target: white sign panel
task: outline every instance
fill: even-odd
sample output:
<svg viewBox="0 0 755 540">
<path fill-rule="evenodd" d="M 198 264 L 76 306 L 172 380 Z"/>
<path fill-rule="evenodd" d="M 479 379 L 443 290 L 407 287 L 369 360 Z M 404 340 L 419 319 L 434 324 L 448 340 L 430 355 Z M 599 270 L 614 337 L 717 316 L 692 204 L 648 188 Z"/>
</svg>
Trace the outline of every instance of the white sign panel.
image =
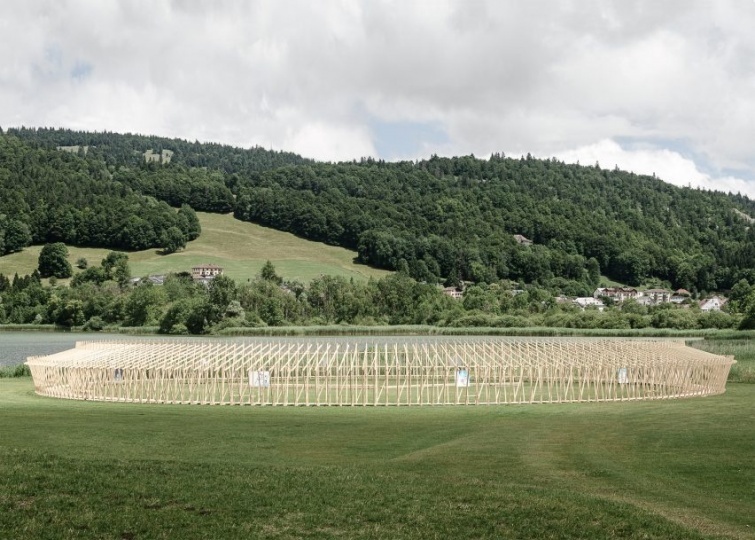
<svg viewBox="0 0 755 540">
<path fill-rule="evenodd" d="M 467 369 L 458 369 L 456 372 L 456 387 L 463 387 L 465 388 L 469 386 L 469 374 Z"/>
<path fill-rule="evenodd" d="M 270 386 L 270 372 L 261 370 L 249 370 L 249 383 L 251 387 L 266 388 Z"/>
<path fill-rule="evenodd" d="M 620 368 L 618 371 L 618 380 L 619 384 L 627 384 L 629 383 L 628 372 L 627 368 Z"/>
</svg>

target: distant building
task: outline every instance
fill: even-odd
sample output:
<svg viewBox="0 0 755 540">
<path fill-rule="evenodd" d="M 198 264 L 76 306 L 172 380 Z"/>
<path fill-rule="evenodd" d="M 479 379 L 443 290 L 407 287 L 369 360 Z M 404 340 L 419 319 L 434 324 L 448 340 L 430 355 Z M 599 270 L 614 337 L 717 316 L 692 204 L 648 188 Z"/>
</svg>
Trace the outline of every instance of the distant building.
<svg viewBox="0 0 755 540">
<path fill-rule="evenodd" d="M 727 303 L 728 299 L 716 295 L 701 302 L 700 305 L 700 309 L 705 312 L 717 311 L 721 311 L 721 308 Z"/>
<path fill-rule="evenodd" d="M 463 298 L 463 290 L 456 287 L 446 287 L 442 289 L 443 294 L 451 297 L 457 300 Z"/>
<path fill-rule="evenodd" d="M 610 298 L 617 302 L 622 302 L 630 298 L 637 299 L 641 294 L 636 289 L 629 287 L 607 287 L 605 288 L 597 288 L 592 296 L 595 298 L 605 297 Z"/>
<path fill-rule="evenodd" d="M 578 297 L 572 302 L 583 310 L 589 307 L 594 307 L 598 309 L 598 311 L 603 311 L 605 308 L 605 304 L 600 300 L 596 298 L 590 297 Z"/>
<path fill-rule="evenodd" d="M 151 275 L 148 277 L 148 281 L 149 281 L 155 285 L 163 285 L 165 280 L 166 275 Z"/>
<path fill-rule="evenodd" d="M 207 278 L 211 279 L 219 275 L 223 275 L 223 268 L 217 265 L 213 264 L 203 264 L 192 267 L 191 272 L 193 280 L 207 279 Z"/>
<path fill-rule="evenodd" d="M 514 234 L 513 237 L 517 243 L 521 245 L 528 246 L 533 244 L 533 241 L 530 240 L 524 236 L 519 234 Z"/>
<path fill-rule="evenodd" d="M 128 281 L 133 285 L 138 285 L 147 283 L 151 283 L 154 285 L 163 285 L 165 280 L 166 275 L 150 275 L 145 278 L 137 277 L 133 277 Z"/>
<path fill-rule="evenodd" d="M 644 292 L 644 296 L 650 297 L 653 301 L 654 304 L 669 303 L 673 292 L 663 289 L 649 289 Z"/>
</svg>

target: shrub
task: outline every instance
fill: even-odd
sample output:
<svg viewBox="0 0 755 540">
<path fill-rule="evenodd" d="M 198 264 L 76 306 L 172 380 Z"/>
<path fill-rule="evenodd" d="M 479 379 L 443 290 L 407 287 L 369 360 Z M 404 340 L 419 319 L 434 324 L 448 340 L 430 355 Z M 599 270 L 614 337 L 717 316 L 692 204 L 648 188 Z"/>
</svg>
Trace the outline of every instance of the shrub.
<svg viewBox="0 0 755 540">
<path fill-rule="evenodd" d="M 0 378 L 9 378 L 26 377 L 31 375 L 30 369 L 27 365 L 23 364 L 12 366 L 6 366 L 0 367 Z"/>
<path fill-rule="evenodd" d="M 91 331 L 98 332 L 104 329 L 105 324 L 101 317 L 97 316 L 93 316 L 84 324 L 83 329 L 86 331 Z"/>
</svg>

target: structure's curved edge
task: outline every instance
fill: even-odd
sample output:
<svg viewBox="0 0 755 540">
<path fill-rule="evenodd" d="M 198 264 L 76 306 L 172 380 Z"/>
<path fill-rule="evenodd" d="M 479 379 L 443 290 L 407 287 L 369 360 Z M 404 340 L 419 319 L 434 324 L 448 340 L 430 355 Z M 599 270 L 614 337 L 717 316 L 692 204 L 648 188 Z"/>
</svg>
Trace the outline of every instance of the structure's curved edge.
<svg viewBox="0 0 755 540">
<path fill-rule="evenodd" d="M 28 358 L 37 394 L 61 398 L 118 402 L 193 404 L 307 405 L 376 406 L 547 403 L 654 400 L 722 394 L 734 358 L 719 356 L 686 346 L 683 340 L 588 338 L 584 339 L 520 338 L 482 339 L 379 343 L 364 341 L 339 342 L 245 341 L 128 341 L 78 342 L 74 349 L 43 357 Z"/>
</svg>

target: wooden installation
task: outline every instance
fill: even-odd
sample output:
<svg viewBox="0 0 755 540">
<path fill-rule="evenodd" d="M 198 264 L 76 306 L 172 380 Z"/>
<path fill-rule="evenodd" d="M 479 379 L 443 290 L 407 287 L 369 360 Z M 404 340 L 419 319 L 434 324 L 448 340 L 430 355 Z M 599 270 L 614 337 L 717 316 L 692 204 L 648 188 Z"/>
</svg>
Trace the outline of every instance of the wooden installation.
<svg viewBox="0 0 755 540">
<path fill-rule="evenodd" d="M 388 341 L 309 341 L 219 340 L 209 341 L 173 340 L 79 342 L 74 349 L 47 356 L 28 358 L 37 394 L 70 399 L 148 403 L 247 405 L 342 406 L 494 405 L 501 404 L 593 402 L 663 399 L 722 394 L 734 357 L 717 356 L 686 346 L 683 340 L 570 338 L 472 338 L 464 340 Z"/>
</svg>

